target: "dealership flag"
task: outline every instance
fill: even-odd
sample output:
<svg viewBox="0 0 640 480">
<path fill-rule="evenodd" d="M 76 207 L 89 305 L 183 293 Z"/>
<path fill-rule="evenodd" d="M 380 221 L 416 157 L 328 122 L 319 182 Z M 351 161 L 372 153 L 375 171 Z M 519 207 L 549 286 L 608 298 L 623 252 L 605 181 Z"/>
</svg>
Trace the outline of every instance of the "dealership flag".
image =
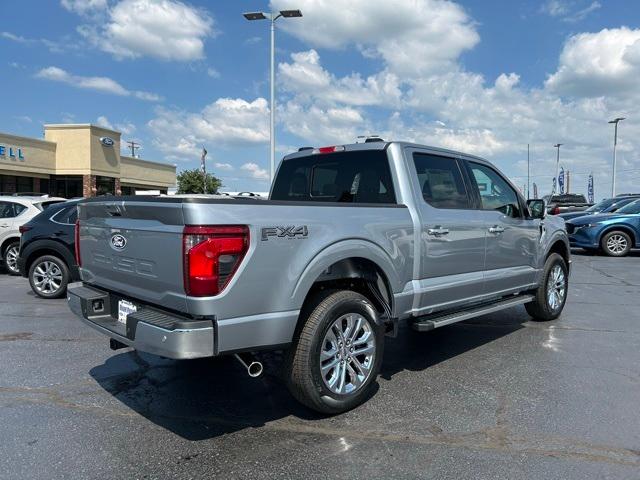
<svg viewBox="0 0 640 480">
<path fill-rule="evenodd" d="M 591 172 L 588 179 L 588 199 L 589 203 L 594 203 L 594 182 L 593 175 Z"/>
<path fill-rule="evenodd" d="M 561 167 L 558 179 L 559 192 L 560 194 L 564 194 L 565 184 L 565 173 L 563 167 Z"/>
<path fill-rule="evenodd" d="M 556 177 L 553 177 L 553 185 L 552 194 L 555 194 L 556 192 Z"/>
<path fill-rule="evenodd" d="M 537 185 L 534 181 L 533 186 L 533 198 L 536 199 L 538 198 L 538 192 Z"/>
</svg>

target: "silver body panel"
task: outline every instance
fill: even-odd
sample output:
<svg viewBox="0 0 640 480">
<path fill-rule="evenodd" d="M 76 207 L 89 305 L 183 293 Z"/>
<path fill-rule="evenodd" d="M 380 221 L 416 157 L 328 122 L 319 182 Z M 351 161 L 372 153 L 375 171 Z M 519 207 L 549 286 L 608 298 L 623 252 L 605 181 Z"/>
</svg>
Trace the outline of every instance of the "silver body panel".
<svg viewBox="0 0 640 480">
<path fill-rule="evenodd" d="M 498 212 L 475 210 L 440 210 L 427 205 L 418 189 L 409 153 L 416 150 L 489 164 L 484 160 L 454 152 L 394 141 L 390 145 L 370 144 L 347 146 L 347 150 L 386 148 L 398 205 L 312 204 L 266 201 L 218 200 L 195 199 L 191 201 L 95 200 L 79 205 L 81 224 L 81 277 L 86 284 L 112 291 L 136 300 L 196 317 L 216 318 L 218 353 L 287 343 L 292 340 L 302 305 L 314 282 L 334 263 L 350 258 L 364 258 L 376 264 L 385 275 L 392 299 L 392 312 L 395 318 L 405 319 L 530 289 L 535 286 L 549 248 L 556 240 L 568 244 L 563 220 L 551 217 L 540 220 L 506 218 Z M 247 225 L 251 233 L 248 252 L 225 290 L 215 297 L 194 298 L 185 296 L 183 284 L 182 231 L 184 225 Z M 262 229 L 275 226 L 306 226 L 309 235 L 288 238 L 262 237 Z M 117 252 L 108 243 L 113 234 L 120 234 L 127 238 L 126 248 Z M 445 225 L 451 232 L 445 239 L 428 235 L 428 228 Z M 501 224 L 506 230 L 499 235 L 488 234 L 488 227 Z M 287 162 L 310 153 L 302 152 L 288 156 Z"/>
</svg>

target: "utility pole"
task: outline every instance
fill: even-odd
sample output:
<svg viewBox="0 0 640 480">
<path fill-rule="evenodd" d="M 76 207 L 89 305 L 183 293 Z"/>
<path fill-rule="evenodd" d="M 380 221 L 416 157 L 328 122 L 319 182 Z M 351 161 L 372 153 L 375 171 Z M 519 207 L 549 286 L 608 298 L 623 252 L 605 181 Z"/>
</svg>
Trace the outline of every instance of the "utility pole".
<svg viewBox="0 0 640 480">
<path fill-rule="evenodd" d="M 566 193 L 569 194 L 570 192 L 570 170 L 567 170 L 566 179 L 567 189 Z"/>
<path fill-rule="evenodd" d="M 140 148 L 140 144 L 139 144 L 134 141 L 128 141 L 126 142 L 131 151 L 131 155 L 134 159 L 135 157 L 135 151 Z"/>
<path fill-rule="evenodd" d="M 530 146 L 531 145 L 527 144 L 527 189 L 526 191 L 527 195 L 527 199 L 530 199 Z"/>
<path fill-rule="evenodd" d="M 557 160 L 556 165 L 555 182 L 553 188 L 552 195 L 556 194 L 555 193 L 556 187 L 559 183 L 559 177 L 558 179 L 559 171 L 559 165 L 560 151 L 560 147 L 564 144 L 558 143 L 553 146 L 557 149 Z"/>
<path fill-rule="evenodd" d="M 617 161 L 616 155 L 617 139 L 618 123 L 626 118 L 622 117 L 618 117 L 613 120 L 608 122 L 610 124 L 614 124 L 614 137 L 613 156 L 613 160 L 612 183 L 612 191 L 611 196 L 615 198 L 616 192 L 616 159 Z"/>
</svg>

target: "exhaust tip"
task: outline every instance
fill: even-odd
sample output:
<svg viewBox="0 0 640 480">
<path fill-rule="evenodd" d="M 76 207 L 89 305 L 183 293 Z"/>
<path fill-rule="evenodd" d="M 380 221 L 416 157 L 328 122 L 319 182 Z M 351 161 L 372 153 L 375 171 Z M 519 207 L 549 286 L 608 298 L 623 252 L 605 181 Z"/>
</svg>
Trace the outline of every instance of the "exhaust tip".
<svg viewBox="0 0 640 480">
<path fill-rule="evenodd" d="M 250 377 L 255 378 L 259 377 L 263 372 L 263 365 L 259 362 L 255 361 L 250 364 L 247 369 L 248 373 Z"/>
<path fill-rule="evenodd" d="M 234 354 L 234 356 L 239 362 L 247 371 L 248 375 L 253 378 L 258 378 L 263 372 L 263 364 L 255 359 L 253 355 L 249 353 L 241 353 L 239 354 Z"/>
</svg>

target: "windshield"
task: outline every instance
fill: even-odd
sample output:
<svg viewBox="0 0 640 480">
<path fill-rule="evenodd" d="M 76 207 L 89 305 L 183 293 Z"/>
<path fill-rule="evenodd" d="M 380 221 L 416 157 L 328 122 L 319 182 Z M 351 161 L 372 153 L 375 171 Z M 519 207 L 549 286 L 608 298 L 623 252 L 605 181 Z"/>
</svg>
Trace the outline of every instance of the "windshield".
<svg viewBox="0 0 640 480">
<path fill-rule="evenodd" d="M 585 211 L 592 212 L 600 212 L 605 210 L 611 206 L 615 203 L 616 203 L 616 199 L 612 198 L 610 199 L 605 199 L 586 209 Z"/>
<path fill-rule="evenodd" d="M 616 212 L 616 213 L 625 214 L 636 214 L 640 213 L 640 200 L 637 200 L 623 207 Z"/>
</svg>

